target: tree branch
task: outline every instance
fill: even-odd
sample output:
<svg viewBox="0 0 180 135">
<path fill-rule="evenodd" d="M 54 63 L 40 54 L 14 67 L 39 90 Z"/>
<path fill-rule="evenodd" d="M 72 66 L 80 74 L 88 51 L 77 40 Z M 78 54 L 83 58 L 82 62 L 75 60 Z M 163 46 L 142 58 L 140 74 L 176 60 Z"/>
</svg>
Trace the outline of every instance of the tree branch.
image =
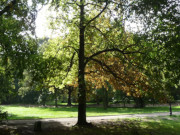
<svg viewBox="0 0 180 135">
<path fill-rule="evenodd" d="M 76 4 L 77 6 L 81 6 L 76 2 L 78 1 L 73 1 L 75 2 L 68 2 L 65 4 Z"/>
<path fill-rule="evenodd" d="M 94 28 L 104 36 L 106 40 L 108 40 L 105 33 L 103 33 L 100 29 L 95 26 L 89 26 L 93 28 Z"/>
<path fill-rule="evenodd" d="M 129 48 L 135 46 L 136 46 L 136 44 L 133 44 L 129 45 L 122 50 L 124 51 Z"/>
<path fill-rule="evenodd" d="M 74 48 L 76 47 L 70 46 L 66 46 L 62 48 L 70 48 L 74 49 L 75 53 L 76 51 L 78 55 L 79 52 L 78 49 Z"/>
<path fill-rule="evenodd" d="M 86 74 L 97 73 L 97 71 L 90 71 L 88 72 L 83 72 Z"/>
<path fill-rule="evenodd" d="M 85 64 L 87 64 L 89 61 L 90 60 L 94 57 L 101 54 L 105 52 L 118 51 L 121 53 L 123 53 L 123 51 L 115 48 L 111 49 L 107 49 L 100 51 L 99 51 L 95 53 L 89 57 L 87 59 Z"/>
<path fill-rule="evenodd" d="M 135 84 L 128 83 L 127 81 L 125 81 L 124 79 L 118 76 L 115 72 L 114 73 L 109 66 L 101 61 L 99 61 L 100 60 L 94 59 L 94 58 L 91 58 L 91 60 L 95 61 L 97 63 L 102 67 L 103 70 L 110 73 L 111 74 L 114 76 L 114 78 L 121 80 L 122 81 L 126 84 L 128 85 L 135 85 Z M 104 67 L 106 67 L 104 68 Z M 106 68 L 106 69 L 105 69 Z"/>
<path fill-rule="evenodd" d="M 88 25 L 97 18 L 104 12 L 108 5 L 108 1 L 106 0 L 106 4 L 103 9 L 99 12 L 100 13 L 95 16 L 95 17 L 88 21 L 85 27 Z"/>
<path fill-rule="evenodd" d="M 2 16 L 2 15 L 10 10 L 12 6 L 14 6 L 17 2 L 17 0 L 13 0 L 9 3 L 8 4 L 4 9 L 0 11 L 0 16 Z"/>
<path fill-rule="evenodd" d="M 70 71 L 73 65 L 73 60 L 76 53 L 77 52 L 74 52 L 71 58 L 71 61 L 67 71 L 66 78 L 68 75 L 68 74 Z"/>
<path fill-rule="evenodd" d="M 97 63 L 100 64 L 104 71 L 105 70 L 106 72 L 110 72 L 115 78 L 117 78 L 117 74 L 116 74 L 111 70 L 111 68 L 107 65 L 101 61 L 98 60 L 93 58 L 91 60 L 95 61 Z M 104 69 L 104 66 L 106 69 Z M 107 70 L 106 70 L 107 69 Z"/>
<path fill-rule="evenodd" d="M 105 52 L 114 52 L 112 51 L 116 52 L 115 51 L 120 53 L 124 55 L 127 54 L 141 53 L 143 53 L 138 50 L 139 51 L 129 51 L 125 52 L 125 50 L 121 50 L 117 48 L 113 48 L 111 49 L 107 49 L 100 51 L 97 52 L 90 56 L 86 58 L 85 65 L 94 57 L 99 55 Z"/>
<path fill-rule="evenodd" d="M 65 46 L 61 48 L 58 48 L 54 57 L 56 57 L 58 53 L 61 49 L 67 48 L 71 48 L 78 54 L 79 53 L 77 49 L 75 47 L 71 46 Z M 56 45 L 59 46 L 59 43 Z"/>
</svg>

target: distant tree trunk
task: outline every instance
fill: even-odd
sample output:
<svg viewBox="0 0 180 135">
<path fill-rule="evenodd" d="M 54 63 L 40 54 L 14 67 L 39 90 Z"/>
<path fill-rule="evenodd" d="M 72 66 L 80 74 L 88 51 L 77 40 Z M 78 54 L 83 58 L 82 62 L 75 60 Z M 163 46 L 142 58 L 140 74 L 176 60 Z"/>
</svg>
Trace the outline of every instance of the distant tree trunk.
<svg viewBox="0 0 180 135">
<path fill-rule="evenodd" d="M 123 106 L 125 109 L 126 105 L 126 100 L 123 100 Z"/>
<path fill-rule="evenodd" d="M 134 97 L 135 105 L 136 108 L 141 108 L 145 107 L 145 103 L 142 97 Z"/>
<path fill-rule="evenodd" d="M 15 88 L 15 92 L 18 93 L 19 87 L 19 79 L 17 78 L 14 79 Z"/>
<path fill-rule="evenodd" d="M 96 96 L 96 101 L 98 106 L 100 104 L 99 100 L 99 96 Z"/>
<path fill-rule="evenodd" d="M 67 97 L 64 90 L 62 93 L 62 103 L 66 103 L 67 102 L 66 99 L 67 101 Z"/>
<path fill-rule="evenodd" d="M 73 87 L 72 86 L 68 86 L 68 101 L 67 105 L 70 106 L 72 105 L 71 101 L 71 97 L 73 89 Z"/>
<path fill-rule="evenodd" d="M 170 116 L 172 116 L 172 112 L 171 101 L 169 104 Z"/>
<path fill-rule="evenodd" d="M 48 89 L 46 88 L 42 88 L 41 93 L 41 98 L 40 96 L 43 107 L 44 106 L 46 106 L 46 102 L 48 97 Z"/>
<path fill-rule="evenodd" d="M 58 106 L 58 102 L 57 104 L 58 100 L 58 95 L 57 97 L 58 88 L 54 87 L 55 93 L 55 106 L 57 109 Z"/>
<path fill-rule="evenodd" d="M 151 100 L 151 102 L 153 105 L 154 107 L 156 102 L 154 98 L 153 97 Z"/>
<path fill-rule="evenodd" d="M 108 107 L 108 93 L 107 89 L 103 87 L 102 90 L 103 88 L 103 105 L 104 109 L 107 109 Z"/>
<path fill-rule="evenodd" d="M 19 84 L 19 79 L 17 77 L 16 73 L 14 73 L 14 84 L 15 88 L 14 91 L 14 95 L 12 99 L 10 98 L 11 101 L 9 102 L 12 103 L 12 102 L 15 103 L 15 102 L 18 103 L 19 102 L 18 93 L 20 87 Z"/>
</svg>

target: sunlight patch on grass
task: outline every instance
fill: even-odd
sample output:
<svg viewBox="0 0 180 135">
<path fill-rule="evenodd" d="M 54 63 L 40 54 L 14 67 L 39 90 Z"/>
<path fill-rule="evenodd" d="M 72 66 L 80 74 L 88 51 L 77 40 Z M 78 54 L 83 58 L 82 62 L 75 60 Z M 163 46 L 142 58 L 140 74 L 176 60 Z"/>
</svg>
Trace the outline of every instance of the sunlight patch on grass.
<svg viewBox="0 0 180 135">
<path fill-rule="evenodd" d="M 13 106 L 3 106 L 4 110 L 3 108 L 4 111 L 8 111 L 9 116 L 10 115 L 9 119 L 35 119 L 40 118 L 38 119 L 47 118 L 58 118 L 73 117 L 77 117 L 77 113 L 78 111 L 77 107 L 61 107 L 57 108 L 51 107 L 33 107 L 17 106 L 19 105 Z M 114 115 L 133 114 L 151 113 L 160 112 L 168 112 L 170 108 L 166 107 L 148 107 L 140 109 L 134 108 L 107 108 L 105 111 L 103 108 L 97 107 L 88 107 L 87 110 L 87 116 L 99 116 Z M 180 107 L 173 107 L 173 111 L 180 111 Z"/>
</svg>

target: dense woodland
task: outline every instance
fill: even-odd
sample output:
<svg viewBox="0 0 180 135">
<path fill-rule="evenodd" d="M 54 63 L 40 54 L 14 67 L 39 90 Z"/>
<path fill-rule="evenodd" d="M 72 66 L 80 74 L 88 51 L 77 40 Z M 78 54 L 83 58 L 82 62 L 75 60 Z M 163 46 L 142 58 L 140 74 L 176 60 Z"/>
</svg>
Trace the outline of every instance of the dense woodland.
<svg viewBox="0 0 180 135">
<path fill-rule="evenodd" d="M 86 102 L 98 104 L 103 103 L 104 107 L 108 107 L 108 103 L 121 103 L 124 105 L 133 100 L 136 107 L 143 107 L 147 104 L 164 103 L 170 103 L 180 99 L 180 36 L 180 2 L 176 0 L 77 0 L 0 0 L 0 104 L 12 104 L 16 103 L 27 104 L 37 104 L 46 105 L 48 101 L 53 101 L 56 107 L 58 102 L 65 103 L 72 106 L 72 103 L 78 103 L 78 124 L 82 125 L 86 124 Z M 38 12 L 42 7 L 48 5 L 50 10 L 57 14 L 49 17 L 49 28 L 59 32 L 59 36 L 52 38 L 47 37 L 41 38 L 37 37 L 35 31 L 36 26 L 35 22 Z M 132 23 L 138 24 L 140 28 L 134 29 L 132 28 Z"/>
</svg>

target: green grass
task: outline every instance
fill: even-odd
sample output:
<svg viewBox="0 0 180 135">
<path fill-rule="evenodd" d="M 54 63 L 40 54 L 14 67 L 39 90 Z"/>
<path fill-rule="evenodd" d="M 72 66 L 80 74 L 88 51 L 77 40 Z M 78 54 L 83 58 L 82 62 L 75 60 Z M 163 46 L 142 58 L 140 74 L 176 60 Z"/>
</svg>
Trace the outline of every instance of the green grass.
<svg viewBox="0 0 180 135">
<path fill-rule="evenodd" d="M 143 133 L 147 132 L 153 134 L 162 135 L 160 134 L 165 135 L 179 135 L 180 133 L 180 116 L 166 116 L 164 117 L 160 116 L 162 117 L 152 118 L 148 118 L 147 120 L 143 120 L 140 122 L 141 132 Z"/>
<path fill-rule="evenodd" d="M 77 107 L 66 107 L 52 108 L 36 107 L 27 107 L 15 105 L 10 105 L 12 106 L 3 106 L 3 111 L 8 111 L 9 115 L 10 115 L 9 119 L 34 119 L 51 118 L 58 118 L 73 117 L 77 117 Z M 130 108 L 109 108 L 106 110 L 102 109 L 104 108 L 96 107 L 88 107 L 87 110 L 87 116 L 98 116 L 113 115 L 132 114 L 152 113 L 159 112 L 168 112 L 170 108 L 166 107 L 148 107 L 140 109 Z M 173 111 L 180 111 L 180 106 L 175 106 L 174 108 L 173 106 Z"/>
</svg>

